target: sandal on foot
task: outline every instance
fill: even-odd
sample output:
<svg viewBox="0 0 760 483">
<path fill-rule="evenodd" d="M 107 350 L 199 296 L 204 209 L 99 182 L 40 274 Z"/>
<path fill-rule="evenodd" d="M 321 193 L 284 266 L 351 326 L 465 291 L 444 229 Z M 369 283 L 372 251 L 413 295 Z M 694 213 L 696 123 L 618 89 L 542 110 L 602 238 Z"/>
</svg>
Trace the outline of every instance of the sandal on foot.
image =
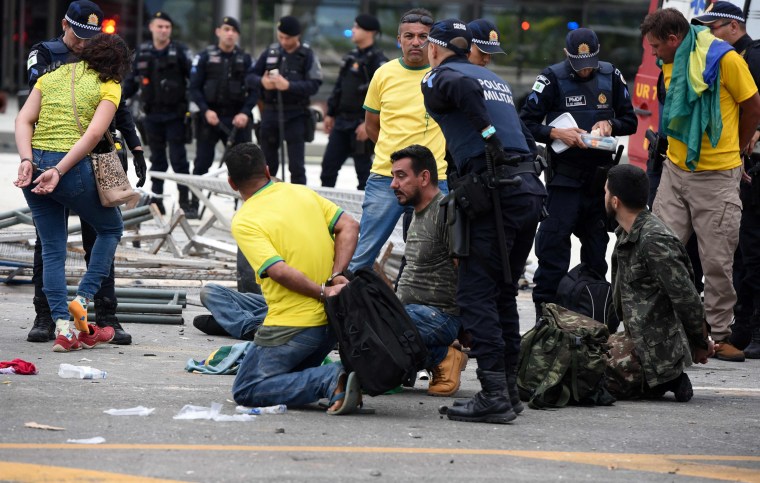
<svg viewBox="0 0 760 483">
<path fill-rule="evenodd" d="M 355 373 L 351 372 L 348 376 L 344 392 L 339 393 L 333 396 L 330 401 L 330 407 L 336 402 L 342 399 L 343 401 L 342 405 L 336 410 L 327 410 L 327 415 L 342 415 L 354 413 L 359 409 L 361 393 L 360 385 Z"/>
</svg>

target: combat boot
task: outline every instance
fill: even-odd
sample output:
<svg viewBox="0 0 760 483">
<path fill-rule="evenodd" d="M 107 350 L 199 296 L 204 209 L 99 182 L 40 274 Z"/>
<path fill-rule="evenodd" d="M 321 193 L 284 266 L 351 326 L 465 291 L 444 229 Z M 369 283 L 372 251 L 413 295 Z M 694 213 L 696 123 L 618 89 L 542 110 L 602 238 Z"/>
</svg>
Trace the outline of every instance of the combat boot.
<svg viewBox="0 0 760 483">
<path fill-rule="evenodd" d="M 507 365 L 506 375 L 507 379 L 507 390 L 512 408 L 515 414 L 520 414 L 524 409 L 524 405 L 523 405 L 519 395 L 519 390 L 517 384 L 517 375 L 516 370 L 511 369 L 509 365 Z M 463 399 L 458 399 L 453 402 L 454 407 L 466 405 L 469 400 Z"/>
<path fill-rule="evenodd" d="M 33 327 L 28 334 L 27 341 L 32 342 L 47 342 L 56 338 L 55 333 L 55 321 L 52 319 L 52 315 L 46 297 L 34 297 L 33 302 L 36 314 Z"/>
<path fill-rule="evenodd" d="M 197 207 L 193 208 L 191 197 L 186 187 L 179 187 L 179 206 L 184 212 L 186 219 L 198 219 L 198 214 Z"/>
<path fill-rule="evenodd" d="M 744 354 L 747 358 L 752 359 L 760 359 L 760 316 L 754 321 L 754 326 L 752 330 L 752 338 L 751 342 L 744 350 Z"/>
<path fill-rule="evenodd" d="M 511 406 L 509 399 L 505 394 L 507 387 L 506 374 L 502 371 L 488 371 L 477 369 L 476 373 L 483 389 L 463 405 L 450 407 L 447 411 L 447 417 L 451 420 L 470 422 L 482 422 L 500 424 L 508 423 L 517 417 Z"/>
<path fill-rule="evenodd" d="M 461 373 L 465 368 L 468 361 L 468 356 L 460 351 L 452 347 L 448 347 L 448 351 L 446 356 L 442 362 L 432 370 L 433 378 L 429 385 L 427 394 L 431 396 L 439 396 L 446 397 L 451 396 L 459 390 L 461 379 Z"/>
<path fill-rule="evenodd" d="M 114 338 L 109 342 L 119 345 L 129 345 L 132 341 L 132 337 L 123 329 L 116 316 L 117 302 L 106 297 L 98 298 L 94 299 L 96 325 L 101 328 L 110 327 L 114 329 Z"/>
</svg>

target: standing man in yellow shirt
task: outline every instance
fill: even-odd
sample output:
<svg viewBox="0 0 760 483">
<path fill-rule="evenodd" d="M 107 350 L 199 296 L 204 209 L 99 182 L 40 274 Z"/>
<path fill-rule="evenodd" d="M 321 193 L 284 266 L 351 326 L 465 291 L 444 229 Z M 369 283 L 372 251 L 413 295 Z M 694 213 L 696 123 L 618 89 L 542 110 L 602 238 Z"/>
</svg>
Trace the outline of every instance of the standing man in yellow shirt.
<svg viewBox="0 0 760 483">
<path fill-rule="evenodd" d="M 760 118 L 760 96 L 746 63 L 731 47 L 718 40 L 704 27 L 691 26 L 684 16 L 675 9 L 660 9 L 648 15 L 640 28 L 655 55 L 663 62 L 662 67 L 667 94 L 663 117 L 663 125 L 669 141 L 667 156 L 653 210 L 675 233 L 684 244 L 696 232 L 705 280 L 704 300 L 706 316 L 716 343 L 716 355 L 719 359 L 740 362 L 744 360 L 744 354 L 729 342 L 736 295 L 732 282 L 732 263 L 738 240 L 742 204 L 739 197 L 742 163 L 740 153 L 746 153 Z M 710 77 L 711 64 L 690 70 L 691 62 L 700 56 L 716 60 Z M 707 87 L 698 95 L 692 95 L 701 85 Z"/>
<path fill-rule="evenodd" d="M 432 14 L 427 9 L 415 8 L 405 13 L 401 18 L 398 30 L 398 40 L 402 50 L 402 57 L 390 61 L 378 68 L 371 81 L 364 103 L 366 133 L 375 144 L 375 157 L 365 189 L 359 239 L 355 254 L 350 265 L 351 271 L 363 267 L 371 267 L 405 209 L 399 205 L 392 189 L 391 154 L 401 147 L 417 144 L 422 145 L 431 150 L 437 162 L 440 188 L 444 193 L 448 192 L 446 181 L 445 142 L 440 128 L 425 110 L 420 85 L 422 78 L 430 68 L 427 53 L 427 37 L 433 22 Z"/>
</svg>

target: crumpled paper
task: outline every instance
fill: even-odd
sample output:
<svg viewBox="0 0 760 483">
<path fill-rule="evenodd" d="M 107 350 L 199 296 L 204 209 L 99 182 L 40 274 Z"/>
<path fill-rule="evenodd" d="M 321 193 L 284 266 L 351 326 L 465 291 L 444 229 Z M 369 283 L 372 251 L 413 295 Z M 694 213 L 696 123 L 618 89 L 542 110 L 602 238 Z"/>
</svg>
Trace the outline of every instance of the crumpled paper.
<svg viewBox="0 0 760 483">
<path fill-rule="evenodd" d="M 190 405 L 185 405 L 173 419 L 180 420 L 193 420 L 198 419 L 211 420 L 220 422 L 235 421 L 252 421 L 257 417 L 253 415 L 244 414 L 226 415 L 220 414 L 223 405 L 220 403 L 213 402 L 210 408 L 206 407 Z"/>
<path fill-rule="evenodd" d="M 110 415 L 119 416 L 147 416 L 154 412 L 156 408 L 147 408 L 143 406 L 137 406 L 137 407 L 122 409 L 111 409 L 103 411 L 105 413 Z"/>
</svg>

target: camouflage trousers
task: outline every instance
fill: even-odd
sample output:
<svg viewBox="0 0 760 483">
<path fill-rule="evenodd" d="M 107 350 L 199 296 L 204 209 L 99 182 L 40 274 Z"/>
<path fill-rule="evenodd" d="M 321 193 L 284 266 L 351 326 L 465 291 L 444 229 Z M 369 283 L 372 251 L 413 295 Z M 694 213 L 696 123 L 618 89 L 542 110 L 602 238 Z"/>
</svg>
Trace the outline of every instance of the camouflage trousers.
<svg viewBox="0 0 760 483">
<path fill-rule="evenodd" d="M 607 367 L 605 373 L 607 388 L 617 399 L 633 399 L 643 397 L 648 391 L 648 387 L 644 379 L 644 375 L 640 360 L 636 353 L 633 340 L 622 331 L 609 336 L 608 343 L 611 347 Z"/>
</svg>

